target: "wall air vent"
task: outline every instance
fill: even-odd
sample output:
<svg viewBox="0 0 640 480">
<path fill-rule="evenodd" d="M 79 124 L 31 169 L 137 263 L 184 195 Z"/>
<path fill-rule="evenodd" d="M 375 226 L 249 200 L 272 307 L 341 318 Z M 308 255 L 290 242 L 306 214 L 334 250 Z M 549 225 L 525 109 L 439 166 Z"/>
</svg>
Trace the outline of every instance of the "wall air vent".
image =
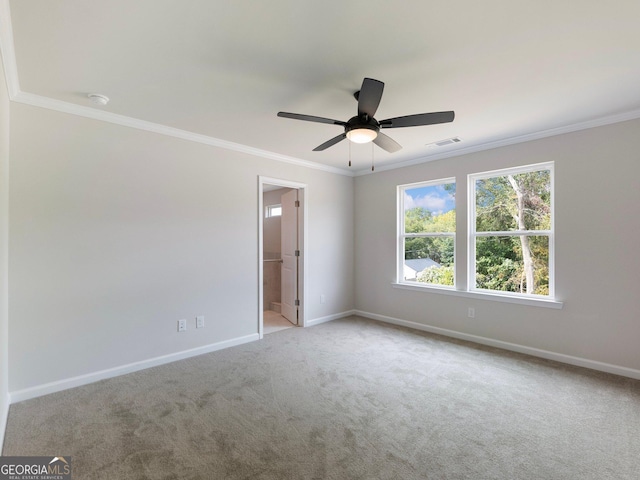
<svg viewBox="0 0 640 480">
<path fill-rule="evenodd" d="M 460 138 L 458 137 L 451 137 L 453 138 L 444 139 L 425 145 L 429 148 L 441 147 L 444 146 L 461 142 Z"/>
</svg>

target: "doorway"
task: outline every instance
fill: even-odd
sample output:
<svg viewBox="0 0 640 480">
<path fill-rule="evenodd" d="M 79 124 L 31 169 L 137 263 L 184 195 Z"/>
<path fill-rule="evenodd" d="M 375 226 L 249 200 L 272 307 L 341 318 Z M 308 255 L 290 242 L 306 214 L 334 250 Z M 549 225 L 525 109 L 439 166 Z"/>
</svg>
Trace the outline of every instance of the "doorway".
<svg viewBox="0 0 640 480">
<path fill-rule="evenodd" d="M 258 331 L 260 336 L 296 326 L 304 326 L 304 307 L 305 237 L 305 205 L 304 200 L 305 184 L 263 177 L 259 177 L 259 308 Z"/>
</svg>

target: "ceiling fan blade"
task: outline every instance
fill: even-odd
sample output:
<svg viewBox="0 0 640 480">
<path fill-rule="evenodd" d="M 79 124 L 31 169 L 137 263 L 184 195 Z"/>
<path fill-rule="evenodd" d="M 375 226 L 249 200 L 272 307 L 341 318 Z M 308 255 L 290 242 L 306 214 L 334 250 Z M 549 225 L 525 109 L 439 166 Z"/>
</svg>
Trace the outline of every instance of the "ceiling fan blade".
<svg viewBox="0 0 640 480">
<path fill-rule="evenodd" d="M 346 133 L 343 133 L 325 142 L 317 147 L 312 150 L 314 151 L 322 151 L 338 143 L 346 138 Z"/>
<path fill-rule="evenodd" d="M 455 115 L 453 111 L 447 111 L 443 112 L 436 112 L 419 114 L 397 117 L 383 120 L 379 122 L 381 128 L 393 128 L 419 126 L 438 124 L 452 122 L 454 119 Z"/>
<path fill-rule="evenodd" d="M 341 121 L 322 117 L 300 114 L 285 112 L 278 112 L 277 116 L 280 117 L 293 119 L 314 122 L 319 123 L 332 124 L 344 126 L 346 125 L 346 122 Z"/>
<path fill-rule="evenodd" d="M 373 141 L 376 145 L 390 153 L 394 153 L 403 147 L 390 137 L 380 132 L 379 131 L 377 137 Z"/>
<path fill-rule="evenodd" d="M 370 117 L 374 117 L 382 97 L 384 86 L 384 82 L 369 78 L 364 78 L 361 88 L 358 95 L 358 115 L 361 116 L 365 114 Z"/>
</svg>

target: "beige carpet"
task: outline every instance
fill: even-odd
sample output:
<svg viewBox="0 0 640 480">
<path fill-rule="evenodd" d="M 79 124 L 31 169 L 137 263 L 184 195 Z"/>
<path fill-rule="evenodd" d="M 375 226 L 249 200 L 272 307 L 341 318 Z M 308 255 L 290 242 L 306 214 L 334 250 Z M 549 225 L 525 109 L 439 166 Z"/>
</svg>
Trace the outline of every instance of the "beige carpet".
<svg viewBox="0 0 640 480">
<path fill-rule="evenodd" d="M 352 317 L 309 328 L 290 328 L 256 342 L 12 405 L 3 455 L 63 455 L 72 457 L 75 479 L 536 479 L 638 479 L 640 470 L 640 382 Z"/>
</svg>

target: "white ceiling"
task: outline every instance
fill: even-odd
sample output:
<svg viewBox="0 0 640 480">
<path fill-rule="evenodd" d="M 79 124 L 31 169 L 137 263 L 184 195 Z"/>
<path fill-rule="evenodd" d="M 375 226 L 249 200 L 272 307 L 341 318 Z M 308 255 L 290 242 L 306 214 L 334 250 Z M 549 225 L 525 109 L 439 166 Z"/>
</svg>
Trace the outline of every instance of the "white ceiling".
<svg viewBox="0 0 640 480">
<path fill-rule="evenodd" d="M 454 110 L 457 118 L 451 124 L 384 130 L 405 148 L 393 155 L 375 147 L 375 162 L 379 169 L 445 156 L 454 151 L 467 151 L 619 119 L 640 116 L 640 0 L 553 0 L 426 1 L 326 0 L 316 2 L 296 0 L 245 1 L 217 0 L 10 0 L 13 46 L 5 37 L 3 48 L 6 64 L 8 47 L 15 52 L 15 78 L 19 91 L 174 128 L 292 158 L 347 170 L 350 143 L 346 140 L 320 153 L 311 149 L 343 131 L 342 127 L 277 118 L 279 110 L 346 120 L 357 113 L 353 95 L 365 76 L 385 81 L 385 91 L 377 115 L 378 119 L 431 111 Z M 370 168 L 371 146 L 352 144 L 353 172 Z M 86 97 L 94 91 L 112 99 L 106 107 L 94 107 Z M 455 136 L 463 141 L 449 147 L 429 148 L 425 144 Z"/>
</svg>

